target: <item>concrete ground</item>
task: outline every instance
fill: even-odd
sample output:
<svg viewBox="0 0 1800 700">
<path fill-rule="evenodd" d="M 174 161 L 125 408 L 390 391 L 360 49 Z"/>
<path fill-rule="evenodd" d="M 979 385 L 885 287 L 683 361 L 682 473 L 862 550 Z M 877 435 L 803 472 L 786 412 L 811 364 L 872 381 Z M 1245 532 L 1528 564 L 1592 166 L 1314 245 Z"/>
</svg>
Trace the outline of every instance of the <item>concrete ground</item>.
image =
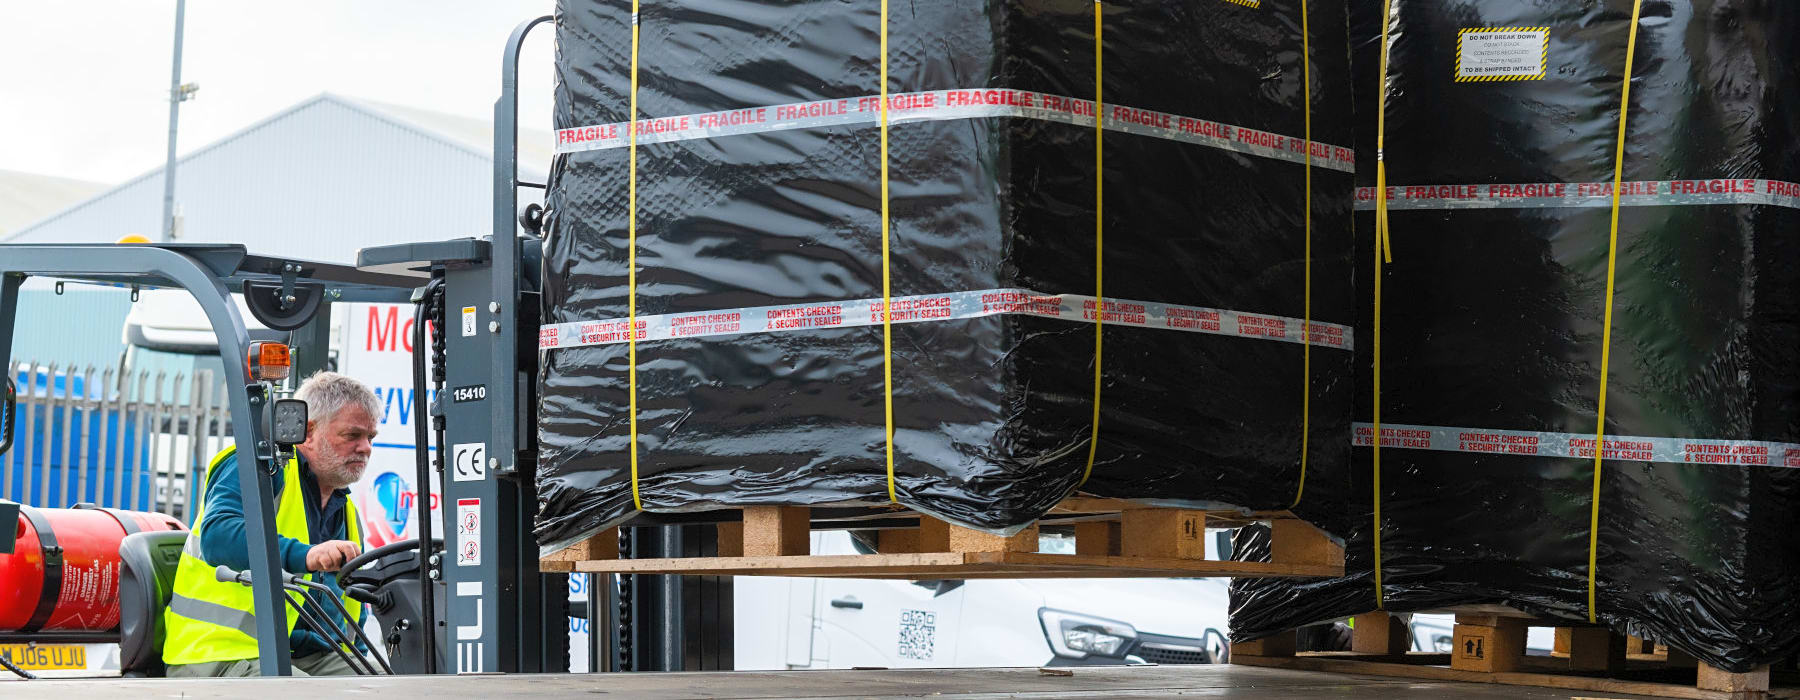
<svg viewBox="0 0 1800 700">
<path fill-rule="evenodd" d="M 259 700 L 316 700 L 321 697 L 366 697 L 492 700 L 508 697 L 552 698 L 609 695 L 648 699 L 723 698 L 741 700 L 760 698 L 1045 698 L 1112 697 L 1155 698 L 1189 696 L 1236 698 L 1557 698 L 1562 700 L 1590 693 L 1544 688 L 1415 680 L 1229 665 L 1075 668 L 1067 677 L 1033 669 L 1003 669 L 717 672 L 561 675 L 499 675 L 274 679 L 48 679 L 32 682 L 0 682 L 0 696 L 12 700 L 104 700 L 131 698 L 255 698 Z M 1644 697 L 1606 693 L 1608 700 Z"/>
</svg>

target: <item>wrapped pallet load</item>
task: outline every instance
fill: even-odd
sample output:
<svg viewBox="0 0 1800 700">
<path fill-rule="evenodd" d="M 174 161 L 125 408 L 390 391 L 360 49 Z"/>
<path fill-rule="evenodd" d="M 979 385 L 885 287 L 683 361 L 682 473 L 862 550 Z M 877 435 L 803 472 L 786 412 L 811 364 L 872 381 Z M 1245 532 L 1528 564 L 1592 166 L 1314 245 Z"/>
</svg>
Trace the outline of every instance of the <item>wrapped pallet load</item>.
<svg viewBox="0 0 1800 700">
<path fill-rule="evenodd" d="M 988 533 L 1014 533 L 1075 492 L 1198 508 L 1287 509 L 1296 504 L 1325 527 L 1342 513 L 1349 435 L 1352 193 L 1346 20 L 1342 2 L 1244 1 L 918 0 L 890 13 L 882 0 L 733 0 L 709 3 L 562 0 L 558 12 L 557 158 L 549 185 L 539 386 L 538 540 L 551 551 L 643 511 L 693 511 L 761 505 L 901 505 Z"/>
<path fill-rule="evenodd" d="M 1800 5 L 1756 0 L 1521 2 L 1408 0 L 1356 0 L 1351 14 L 1359 128 L 1360 161 L 1358 370 L 1353 474 L 1360 524 L 1349 531 L 1347 579 L 1234 582 L 1231 633 L 1238 642 L 1378 609 L 1401 612 L 1496 604 L 1574 625 L 1593 623 L 1663 644 L 1717 669 L 1741 673 L 1800 652 L 1800 374 L 1800 45 Z"/>
</svg>

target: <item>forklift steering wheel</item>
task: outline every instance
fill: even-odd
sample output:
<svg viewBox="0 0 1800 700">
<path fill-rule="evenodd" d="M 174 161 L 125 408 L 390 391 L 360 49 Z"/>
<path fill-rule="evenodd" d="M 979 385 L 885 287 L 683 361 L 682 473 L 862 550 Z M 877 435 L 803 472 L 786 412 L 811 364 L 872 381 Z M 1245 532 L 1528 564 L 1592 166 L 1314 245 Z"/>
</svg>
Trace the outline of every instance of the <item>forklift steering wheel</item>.
<svg viewBox="0 0 1800 700">
<path fill-rule="evenodd" d="M 391 554 L 416 549 L 420 546 L 417 538 L 390 543 L 364 552 L 348 561 L 337 570 L 337 579 L 342 581 L 348 578 L 361 568 L 372 562 Z M 431 542 L 434 548 L 440 548 L 443 542 L 440 538 L 432 538 Z"/>
</svg>

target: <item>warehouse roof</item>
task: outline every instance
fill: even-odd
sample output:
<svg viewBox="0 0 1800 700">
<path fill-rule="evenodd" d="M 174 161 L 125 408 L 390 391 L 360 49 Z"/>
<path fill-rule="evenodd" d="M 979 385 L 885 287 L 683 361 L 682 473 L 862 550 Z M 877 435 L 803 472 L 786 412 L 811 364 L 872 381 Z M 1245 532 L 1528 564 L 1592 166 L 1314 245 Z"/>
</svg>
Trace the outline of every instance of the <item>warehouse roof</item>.
<svg viewBox="0 0 1800 700">
<path fill-rule="evenodd" d="M 0 170 L 0 237 L 87 198 L 107 187 L 104 183 L 93 182 L 24 172 Z"/>
<path fill-rule="evenodd" d="M 485 193 L 491 189 L 491 124 L 487 121 L 323 92 L 180 157 L 176 196 L 189 235 L 182 240 L 258 242 L 241 240 L 264 229 L 262 217 L 302 218 L 323 236 L 335 231 L 375 245 L 365 227 L 383 225 L 367 219 L 388 205 L 413 214 L 434 238 L 481 233 L 489 220 Z M 81 193 L 91 195 L 73 203 L 68 196 L 31 212 L 12 225 L 0 217 L 0 241 L 25 242 L 109 241 L 130 233 L 154 235 L 160 226 L 162 166 L 99 192 L 100 185 Z M 547 131 L 520 129 L 520 172 L 523 179 L 543 182 L 553 153 L 552 137 Z M 365 208 L 364 226 L 357 227 L 329 214 L 311 214 L 321 206 Z M 278 198 L 304 203 L 300 211 L 284 210 Z M 408 240 L 425 238 L 424 232 L 398 232 Z M 51 203 L 53 198 L 33 194 L 32 202 Z M 211 219 L 214 228 L 201 231 L 201 218 Z M 321 258 L 344 258 L 347 254 L 335 250 Z M 486 167 L 460 167 L 476 160 L 490 164 Z M 426 151 L 440 152 L 443 156 L 426 158 Z M 462 209 L 479 205 L 479 215 Z M 437 212 L 437 218 L 417 215 L 421 212 Z M 394 176 L 415 173 L 410 180 Z M 415 193 L 396 191 L 411 186 Z"/>
</svg>

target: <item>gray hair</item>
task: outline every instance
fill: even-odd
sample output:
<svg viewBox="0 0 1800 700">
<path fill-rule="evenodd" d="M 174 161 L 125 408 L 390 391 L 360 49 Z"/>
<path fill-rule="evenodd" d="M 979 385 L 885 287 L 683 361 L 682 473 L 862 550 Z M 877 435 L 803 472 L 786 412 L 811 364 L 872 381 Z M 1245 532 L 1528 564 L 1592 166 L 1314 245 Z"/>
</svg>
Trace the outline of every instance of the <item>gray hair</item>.
<svg viewBox="0 0 1800 700">
<path fill-rule="evenodd" d="M 328 371 L 320 371 L 304 380 L 294 396 L 307 404 L 309 420 L 321 424 L 327 422 L 341 409 L 354 403 L 367 410 L 370 416 L 379 422 L 382 414 L 382 402 L 366 385 L 348 376 Z"/>
</svg>

